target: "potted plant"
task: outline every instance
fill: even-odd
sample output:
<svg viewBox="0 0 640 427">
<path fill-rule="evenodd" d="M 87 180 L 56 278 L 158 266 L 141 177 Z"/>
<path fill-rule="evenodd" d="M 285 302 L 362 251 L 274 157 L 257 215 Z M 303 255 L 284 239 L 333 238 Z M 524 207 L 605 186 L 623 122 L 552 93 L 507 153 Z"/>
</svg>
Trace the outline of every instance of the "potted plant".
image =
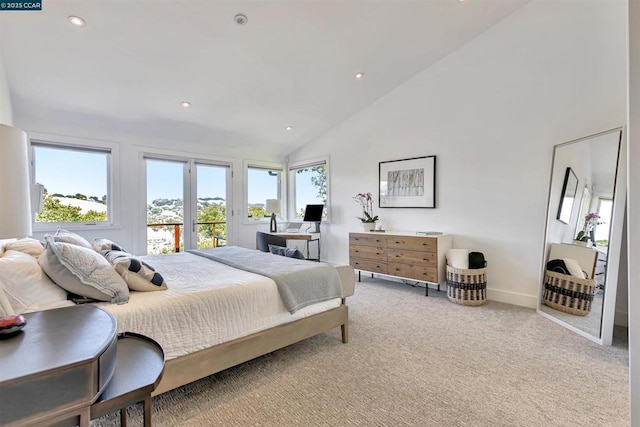
<svg viewBox="0 0 640 427">
<path fill-rule="evenodd" d="M 361 222 L 364 231 L 371 231 L 375 229 L 376 223 L 379 219 L 378 216 L 373 214 L 373 198 L 371 192 L 365 193 L 359 193 L 352 198 L 361 205 L 363 212 L 363 216 L 357 217 Z"/>
<path fill-rule="evenodd" d="M 594 213 L 588 213 L 585 217 L 583 229 L 580 231 L 578 233 L 574 240 L 581 243 L 579 245 L 586 246 L 590 243 L 595 243 L 593 236 L 596 226 L 603 223 L 598 221 L 600 217 L 597 213 L 593 212 Z"/>
</svg>

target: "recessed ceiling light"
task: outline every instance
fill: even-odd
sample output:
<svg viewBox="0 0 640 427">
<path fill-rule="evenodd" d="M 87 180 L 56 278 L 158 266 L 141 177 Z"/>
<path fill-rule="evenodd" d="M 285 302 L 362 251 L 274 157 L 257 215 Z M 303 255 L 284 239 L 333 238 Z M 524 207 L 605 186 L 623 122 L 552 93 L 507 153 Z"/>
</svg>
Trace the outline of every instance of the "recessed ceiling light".
<svg viewBox="0 0 640 427">
<path fill-rule="evenodd" d="M 181 104 L 182 107 L 187 108 L 191 106 L 191 103 L 188 101 L 182 101 Z"/>
<path fill-rule="evenodd" d="M 360 72 L 359 72 L 357 73 L 356 73 L 354 77 L 356 78 L 354 79 L 362 79 L 364 77 L 364 73 Z"/>
<path fill-rule="evenodd" d="M 286 125 L 285 130 L 290 131 L 294 128 L 291 126 L 287 126 Z"/>
<path fill-rule="evenodd" d="M 75 26 L 81 27 L 86 26 L 86 21 L 81 18 L 77 16 L 73 16 L 73 15 L 68 17 L 68 20 Z"/>
</svg>

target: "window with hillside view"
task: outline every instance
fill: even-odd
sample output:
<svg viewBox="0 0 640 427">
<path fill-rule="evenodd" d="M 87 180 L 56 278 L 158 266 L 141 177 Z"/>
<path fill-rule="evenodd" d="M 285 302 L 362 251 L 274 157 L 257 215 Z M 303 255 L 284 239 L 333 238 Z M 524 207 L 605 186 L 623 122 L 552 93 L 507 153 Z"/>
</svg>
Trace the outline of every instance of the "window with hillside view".
<svg viewBox="0 0 640 427">
<path fill-rule="evenodd" d="M 323 214 L 323 218 L 327 219 L 329 191 L 327 181 L 327 160 L 294 165 L 289 168 L 289 182 L 291 183 L 289 191 L 289 197 L 295 218 L 302 218 L 307 204 L 324 204 L 325 208 Z"/>
<path fill-rule="evenodd" d="M 64 145 L 32 141 L 33 159 L 33 170 L 35 182 L 42 184 L 44 188 L 44 194 L 41 212 L 37 213 L 35 219 L 36 223 L 80 223 L 85 224 L 106 223 L 110 220 L 109 175 L 109 164 L 112 151 L 108 148 L 99 148 Z"/>
</svg>

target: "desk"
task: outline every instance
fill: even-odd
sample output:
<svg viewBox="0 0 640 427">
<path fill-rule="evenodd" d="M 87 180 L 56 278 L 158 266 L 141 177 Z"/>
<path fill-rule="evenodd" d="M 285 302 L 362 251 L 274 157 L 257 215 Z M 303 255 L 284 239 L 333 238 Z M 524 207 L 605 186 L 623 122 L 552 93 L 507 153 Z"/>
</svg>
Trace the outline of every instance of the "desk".
<svg viewBox="0 0 640 427">
<path fill-rule="evenodd" d="M 301 240 L 306 241 L 306 256 L 308 260 L 320 261 L 320 233 L 300 233 L 276 232 L 272 232 L 267 234 L 283 237 L 287 240 Z M 309 245 L 310 241 L 316 241 L 317 243 L 318 254 L 317 258 L 310 258 Z"/>
</svg>

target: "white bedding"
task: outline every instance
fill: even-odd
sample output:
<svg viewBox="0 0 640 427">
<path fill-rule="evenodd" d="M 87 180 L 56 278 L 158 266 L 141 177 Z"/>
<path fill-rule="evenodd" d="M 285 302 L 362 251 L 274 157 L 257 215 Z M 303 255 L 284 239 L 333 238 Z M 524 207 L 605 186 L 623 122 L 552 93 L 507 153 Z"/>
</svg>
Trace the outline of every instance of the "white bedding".
<svg viewBox="0 0 640 427">
<path fill-rule="evenodd" d="M 167 255 L 147 256 L 142 258 L 163 275 L 168 287 L 166 291 L 144 292 L 131 292 L 128 303 L 120 305 L 101 303 L 97 304 L 116 316 L 119 332 L 135 332 L 151 337 L 163 347 L 167 360 L 200 350 L 281 324 L 289 322 L 340 306 L 340 298 L 308 306 L 292 314 L 287 311 L 281 299 L 274 281 L 261 275 L 242 271 L 186 252 Z"/>
</svg>

